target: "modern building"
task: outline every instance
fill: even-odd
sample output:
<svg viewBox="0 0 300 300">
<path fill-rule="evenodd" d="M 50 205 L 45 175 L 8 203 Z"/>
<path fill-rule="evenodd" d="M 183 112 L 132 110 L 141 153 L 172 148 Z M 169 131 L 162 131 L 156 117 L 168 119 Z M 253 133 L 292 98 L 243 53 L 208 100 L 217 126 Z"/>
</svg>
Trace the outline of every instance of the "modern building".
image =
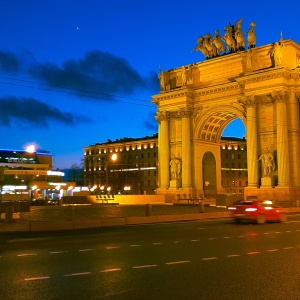
<svg viewBox="0 0 300 300">
<path fill-rule="evenodd" d="M 97 193 L 101 193 L 144 194 L 142 193 L 152 194 L 156 193 L 158 179 L 157 164 L 158 159 L 157 146 L 158 142 L 157 133 L 151 137 L 135 138 L 125 138 L 114 141 L 108 140 L 107 142 L 84 147 L 84 181 L 86 186 Z M 247 162 L 246 139 L 233 138 L 222 138 L 221 143 L 222 179 L 222 183 L 225 193 L 243 193 L 244 188 L 247 184 Z M 216 194 L 216 190 L 212 189 L 209 180 L 205 184 L 205 194 Z"/>
<path fill-rule="evenodd" d="M 58 198 L 64 194 L 75 185 L 73 183 L 63 182 L 64 173 L 57 170 L 52 170 L 52 154 L 48 151 L 31 149 L 32 151 L 27 150 L 7 149 L 2 149 L 0 152 L 0 176 L 1 200 L 28 200 L 42 198 L 42 199 L 49 198 L 49 199 Z"/>
<path fill-rule="evenodd" d="M 157 133 L 152 136 L 148 136 L 141 138 L 124 138 L 113 141 L 109 140 L 105 143 L 99 143 L 84 147 L 84 182 L 90 189 L 95 190 L 95 193 L 132 194 L 154 194 L 157 186 Z"/>
</svg>

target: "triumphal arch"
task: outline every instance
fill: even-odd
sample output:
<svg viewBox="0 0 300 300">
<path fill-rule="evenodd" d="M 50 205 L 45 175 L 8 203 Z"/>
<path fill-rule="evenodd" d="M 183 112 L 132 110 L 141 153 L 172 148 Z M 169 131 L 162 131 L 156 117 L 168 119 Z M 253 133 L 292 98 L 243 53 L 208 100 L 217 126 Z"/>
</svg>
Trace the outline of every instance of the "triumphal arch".
<svg viewBox="0 0 300 300">
<path fill-rule="evenodd" d="M 157 194 L 165 194 L 167 201 L 172 201 L 179 194 L 202 195 L 207 185 L 217 193 L 222 193 L 220 143 L 221 135 L 224 129 L 233 119 L 240 118 L 246 127 L 248 184 L 244 191 L 244 197 L 257 196 L 278 201 L 300 200 L 300 127 L 299 123 L 300 77 L 300 45 L 292 40 L 284 40 L 281 33 L 274 43 L 261 46 L 256 46 L 255 23 L 251 23 L 247 34 L 242 32 L 242 19 L 235 24 L 225 27 L 225 35 L 221 37 L 217 29 L 213 38 L 211 34 L 205 34 L 197 39 L 195 55 L 203 55 L 203 61 L 160 72 L 159 76 L 161 89 L 159 94 L 153 96 L 153 101 L 157 106 L 156 118 L 159 124 L 158 143 L 159 147 L 158 176 L 159 184 Z"/>
</svg>

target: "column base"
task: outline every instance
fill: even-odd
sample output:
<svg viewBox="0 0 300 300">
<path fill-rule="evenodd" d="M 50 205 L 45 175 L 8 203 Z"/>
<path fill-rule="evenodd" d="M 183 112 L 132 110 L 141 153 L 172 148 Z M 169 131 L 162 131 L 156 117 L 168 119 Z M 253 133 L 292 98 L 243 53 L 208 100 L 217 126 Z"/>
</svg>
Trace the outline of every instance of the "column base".
<svg viewBox="0 0 300 300">
<path fill-rule="evenodd" d="M 173 179 L 175 180 L 170 180 L 170 189 L 179 189 L 181 186 L 181 180 L 179 179 Z"/>
<path fill-rule="evenodd" d="M 275 186 L 275 182 L 274 177 L 262 177 L 261 180 L 261 188 L 273 188 Z"/>
</svg>

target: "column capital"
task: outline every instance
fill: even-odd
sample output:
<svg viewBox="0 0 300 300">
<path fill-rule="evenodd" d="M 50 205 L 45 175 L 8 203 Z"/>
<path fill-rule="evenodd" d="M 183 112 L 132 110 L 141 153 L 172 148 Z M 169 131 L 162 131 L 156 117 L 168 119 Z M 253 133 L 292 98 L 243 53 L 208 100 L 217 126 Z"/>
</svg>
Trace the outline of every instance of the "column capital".
<svg viewBox="0 0 300 300">
<path fill-rule="evenodd" d="M 193 109 L 191 108 L 181 108 L 179 112 L 182 119 L 183 118 L 189 118 L 191 117 L 193 113 Z"/>
<path fill-rule="evenodd" d="M 286 103 L 286 102 L 288 98 L 288 92 L 286 91 L 279 91 L 281 92 L 276 92 L 272 93 L 272 97 L 276 103 Z"/>
<path fill-rule="evenodd" d="M 245 109 L 250 107 L 251 109 L 251 107 L 255 108 L 258 104 L 259 98 L 258 100 L 258 96 L 254 95 L 250 95 L 252 96 L 243 96 L 238 99 L 238 103 Z"/>
<path fill-rule="evenodd" d="M 169 120 L 170 117 L 170 113 L 167 111 L 160 111 L 162 112 L 157 112 L 156 116 L 155 117 L 156 120 L 160 123 L 161 121 L 165 121 Z"/>
</svg>

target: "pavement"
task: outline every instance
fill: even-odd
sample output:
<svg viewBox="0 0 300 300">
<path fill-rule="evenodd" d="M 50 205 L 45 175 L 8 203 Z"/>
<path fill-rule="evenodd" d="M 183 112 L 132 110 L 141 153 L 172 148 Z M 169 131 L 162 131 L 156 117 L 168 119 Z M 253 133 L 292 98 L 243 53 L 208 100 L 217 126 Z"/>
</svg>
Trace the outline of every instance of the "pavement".
<svg viewBox="0 0 300 300">
<path fill-rule="evenodd" d="M 175 205 L 171 204 L 149 204 L 131 205 L 95 204 L 97 205 L 41 206 L 31 206 L 29 212 L 14 213 L 12 218 L 8 218 L 2 212 L 0 224 L 0 232 L 35 232 L 65 230 L 73 230 L 117 226 L 137 225 L 159 223 L 185 221 L 192 221 L 204 219 L 219 218 L 230 218 L 230 214 L 225 207 L 206 206 L 202 206 L 190 204 Z"/>
<path fill-rule="evenodd" d="M 175 205 L 171 204 L 150 204 L 130 205 L 96 204 L 94 205 L 43 206 L 31 206 L 29 212 L 14 213 L 11 219 L 7 218 L 3 212 L 1 216 L 0 227 L 0 233 L 11 232 L 36 232 L 66 230 L 75 230 L 95 228 L 121 226 L 150 224 L 159 223 L 193 221 L 209 219 L 226 218 L 231 218 L 231 213 L 227 211 L 226 207 L 206 206 L 202 206 L 190 204 Z M 300 212 L 300 208 L 296 207 L 287 209 L 289 213 Z"/>
</svg>

